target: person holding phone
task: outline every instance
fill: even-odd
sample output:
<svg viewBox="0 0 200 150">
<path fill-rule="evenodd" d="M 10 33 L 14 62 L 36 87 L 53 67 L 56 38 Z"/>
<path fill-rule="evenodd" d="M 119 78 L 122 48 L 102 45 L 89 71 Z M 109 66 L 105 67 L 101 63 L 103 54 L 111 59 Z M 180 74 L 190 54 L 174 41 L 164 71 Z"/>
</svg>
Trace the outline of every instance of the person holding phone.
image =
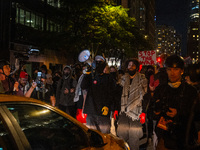
<svg viewBox="0 0 200 150">
<path fill-rule="evenodd" d="M 29 97 L 31 97 L 32 92 L 33 92 L 37 85 L 36 81 L 35 83 L 34 81 L 31 86 L 29 85 L 28 80 L 28 73 L 24 72 L 26 71 L 21 71 L 19 77 L 18 82 L 15 82 L 15 86 L 14 84 L 15 89 L 13 90 L 15 95 Z"/>
</svg>

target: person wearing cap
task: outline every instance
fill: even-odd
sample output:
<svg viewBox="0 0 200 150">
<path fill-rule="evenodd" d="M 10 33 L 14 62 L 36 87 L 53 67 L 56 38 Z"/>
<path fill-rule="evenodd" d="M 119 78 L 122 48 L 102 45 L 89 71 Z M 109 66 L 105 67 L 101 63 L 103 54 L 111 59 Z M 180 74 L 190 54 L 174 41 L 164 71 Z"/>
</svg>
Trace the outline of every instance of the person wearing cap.
<svg viewBox="0 0 200 150">
<path fill-rule="evenodd" d="M 158 137 L 158 144 L 156 148 L 158 150 L 165 150 L 172 149 L 181 150 L 186 149 L 190 146 L 194 144 L 198 138 L 197 132 L 194 127 L 193 121 L 190 121 L 192 116 L 199 116 L 199 109 L 195 108 L 198 101 L 197 96 L 197 90 L 192 86 L 188 84 L 182 80 L 182 75 L 184 71 L 184 62 L 179 56 L 175 55 L 170 55 L 172 56 L 167 57 L 165 63 L 167 73 L 168 77 L 168 83 L 158 86 L 155 90 L 154 96 L 153 96 L 155 104 L 154 107 L 154 112 L 157 117 L 156 133 Z"/>
<path fill-rule="evenodd" d="M 85 74 L 82 81 L 81 85 L 81 89 L 83 90 L 84 103 L 83 101 L 83 113 L 88 115 L 87 116 L 86 121 L 86 126 L 91 129 L 95 129 L 100 131 L 103 133 L 110 133 L 111 123 L 111 112 L 115 110 L 113 106 L 114 102 L 114 91 L 115 85 L 113 79 L 110 75 L 103 72 L 107 64 L 105 61 L 104 57 L 97 55 L 95 58 L 96 67 L 94 72 L 92 72 L 89 74 Z"/>
<path fill-rule="evenodd" d="M 61 79 L 58 82 L 56 93 L 56 104 L 55 104 L 57 107 L 70 115 L 75 118 L 76 112 L 75 101 L 74 103 L 75 90 L 77 83 L 76 79 L 72 76 L 72 68 L 70 66 L 66 65 L 63 70 L 63 75 Z"/>
<path fill-rule="evenodd" d="M 11 70 L 9 62 L 5 60 L 0 60 L 0 93 L 11 94 L 13 94 L 14 86 L 14 85 L 16 81 L 15 79 L 11 77 L 10 72 Z"/>
<path fill-rule="evenodd" d="M 33 82 L 31 86 L 32 87 L 29 87 L 28 78 L 28 73 L 24 72 L 26 71 L 21 71 L 19 77 L 18 82 L 15 83 L 16 86 L 14 87 L 18 87 L 14 89 L 14 94 L 20 96 L 31 97 L 32 92 L 33 92 L 37 85 L 36 82 Z"/>
<path fill-rule="evenodd" d="M 135 58 L 126 61 L 125 66 L 126 64 L 126 73 L 121 77 L 120 84 L 123 88 L 122 90 L 121 103 L 121 110 L 119 114 L 117 133 L 118 136 L 126 141 L 129 145 L 131 150 L 139 150 L 140 140 L 140 139 L 143 135 L 143 130 L 142 126 L 145 122 L 145 115 L 142 111 L 142 102 L 144 94 L 147 92 L 147 80 L 144 74 L 142 74 L 138 71 L 140 65 L 139 61 Z"/>
</svg>

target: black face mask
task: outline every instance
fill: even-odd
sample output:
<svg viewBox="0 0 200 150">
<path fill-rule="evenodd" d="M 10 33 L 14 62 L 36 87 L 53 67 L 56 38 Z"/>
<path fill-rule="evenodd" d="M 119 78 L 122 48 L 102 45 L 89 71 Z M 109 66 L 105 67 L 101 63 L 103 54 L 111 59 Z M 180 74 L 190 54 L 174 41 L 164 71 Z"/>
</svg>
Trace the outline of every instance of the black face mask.
<svg viewBox="0 0 200 150">
<path fill-rule="evenodd" d="M 100 62 L 96 64 L 96 72 L 100 74 L 103 73 L 104 68 L 106 67 L 106 63 L 102 62 Z"/>
<path fill-rule="evenodd" d="M 129 75 L 133 76 L 134 74 L 135 76 L 136 70 L 136 69 L 132 71 L 128 70 Z"/>
<path fill-rule="evenodd" d="M 111 72 L 111 74 L 110 72 L 111 76 L 115 79 L 117 77 L 117 73 L 115 72 Z"/>
<path fill-rule="evenodd" d="M 64 76 L 67 77 L 69 76 L 69 73 L 64 73 Z"/>
</svg>

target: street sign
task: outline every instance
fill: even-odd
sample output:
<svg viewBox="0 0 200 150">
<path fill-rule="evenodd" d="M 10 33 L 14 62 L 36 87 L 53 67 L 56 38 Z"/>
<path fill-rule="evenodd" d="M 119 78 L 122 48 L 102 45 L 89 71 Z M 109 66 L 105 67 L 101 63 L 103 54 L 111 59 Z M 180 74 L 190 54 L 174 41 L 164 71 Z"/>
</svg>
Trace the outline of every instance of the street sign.
<svg viewBox="0 0 200 150">
<path fill-rule="evenodd" d="M 150 50 L 148 51 L 139 51 L 138 54 L 138 58 L 139 62 L 143 65 L 155 65 L 156 63 L 156 50 Z"/>
</svg>

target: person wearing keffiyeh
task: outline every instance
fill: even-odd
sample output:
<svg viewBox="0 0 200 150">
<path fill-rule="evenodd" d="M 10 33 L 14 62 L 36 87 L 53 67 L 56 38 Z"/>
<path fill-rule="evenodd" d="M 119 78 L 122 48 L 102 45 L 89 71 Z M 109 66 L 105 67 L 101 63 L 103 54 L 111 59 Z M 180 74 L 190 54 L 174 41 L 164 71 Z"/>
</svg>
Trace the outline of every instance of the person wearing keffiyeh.
<svg viewBox="0 0 200 150">
<path fill-rule="evenodd" d="M 124 139 L 129 145 L 131 150 L 139 150 L 139 140 L 143 135 L 142 123 L 145 123 L 141 121 L 142 107 L 142 102 L 144 94 L 147 92 L 147 80 L 145 77 L 145 75 L 138 72 L 139 67 L 139 63 L 137 59 L 131 59 L 126 62 L 126 65 L 127 71 L 124 76 L 122 76 L 120 83 L 123 88 L 122 92 L 121 103 L 121 111 L 119 117 L 117 132 L 117 134 L 119 137 Z"/>
</svg>

